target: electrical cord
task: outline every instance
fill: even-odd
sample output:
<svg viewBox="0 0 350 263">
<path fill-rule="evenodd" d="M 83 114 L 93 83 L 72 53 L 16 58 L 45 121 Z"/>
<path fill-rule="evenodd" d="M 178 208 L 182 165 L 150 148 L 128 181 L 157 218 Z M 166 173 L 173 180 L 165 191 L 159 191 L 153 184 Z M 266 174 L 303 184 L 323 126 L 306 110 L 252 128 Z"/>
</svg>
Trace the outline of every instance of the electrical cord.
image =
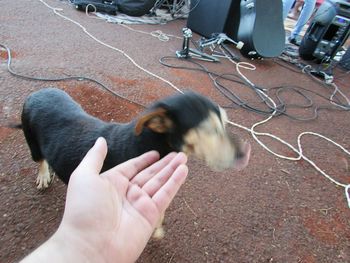
<svg viewBox="0 0 350 263">
<path fill-rule="evenodd" d="M 42 81 L 49 82 L 68 81 L 72 80 L 83 81 L 87 81 L 92 82 L 96 84 L 115 96 L 116 96 L 131 103 L 144 108 L 147 106 L 131 100 L 117 93 L 109 88 L 105 85 L 98 81 L 94 79 L 82 76 L 75 76 L 56 78 L 45 78 L 28 76 L 16 73 L 12 68 L 11 66 L 12 60 L 11 51 L 7 46 L 0 43 L 0 47 L 4 48 L 6 50 L 7 54 L 7 68 L 8 72 L 14 76 L 18 77 L 22 79 L 33 81 Z"/>
<path fill-rule="evenodd" d="M 301 138 L 306 135 L 316 136 L 330 143 L 339 148 L 346 154 L 350 157 L 350 152 L 341 145 L 326 137 L 320 134 L 312 132 L 303 132 L 298 135 L 297 142 L 298 146 L 297 148 L 293 146 L 279 137 L 269 133 L 263 132 L 258 132 L 254 129 L 259 126 L 266 123 L 271 120 L 274 116 L 276 112 L 274 112 L 271 116 L 261 121 L 254 124 L 249 128 L 234 122 L 228 121 L 230 125 L 240 128 L 250 133 L 256 142 L 267 151 L 273 155 L 279 158 L 292 161 L 304 160 L 308 163 L 323 176 L 336 185 L 344 188 L 345 192 L 344 191 L 347 203 L 349 209 L 350 207 L 350 183 L 341 183 L 334 179 L 328 174 L 320 168 L 318 167 L 316 163 L 306 156 L 303 152 Z M 273 151 L 264 143 L 258 138 L 262 136 L 267 137 L 275 140 L 283 145 L 288 147 L 293 152 L 298 155 L 295 157 L 286 156 Z M 334 91 L 330 98 L 333 98 L 338 91 L 346 100 L 349 106 L 350 105 L 350 101 L 339 89 L 336 85 L 331 85 L 334 87 Z M 231 60 L 232 63 L 235 64 L 237 72 L 243 77 L 246 78 L 240 70 L 241 62 L 237 63 Z M 276 107 L 277 106 L 273 99 L 266 94 L 261 91 L 272 104 Z"/>
<path fill-rule="evenodd" d="M 232 93 L 229 89 L 225 87 L 217 81 L 218 78 L 223 79 L 234 82 L 239 84 L 244 85 L 250 88 L 255 92 L 262 88 L 255 86 L 253 86 L 243 78 L 236 74 L 220 74 L 210 71 L 203 65 L 190 59 L 178 58 L 174 56 L 165 56 L 160 58 L 159 62 L 163 65 L 172 68 L 188 70 L 199 71 L 208 74 L 213 81 L 217 89 L 227 98 L 232 102 L 237 105 L 258 113 L 270 115 L 273 111 L 273 109 L 268 110 L 260 109 L 249 106 L 247 102 L 245 102 L 236 95 Z M 170 59 L 179 60 L 183 62 L 187 62 L 195 65 L 196 67 L 177 66 L 168 63 L 165 61 Z M 262 100 L 262 102 L 266 103 L 266 99 L 262 97 L 260 93 L 257 92 L 257 96 Z M 232 76 L 236 78 L 233 79 L 226 76 Z M 268 108 L 271 107 L 267 104 Z"/>
<path fill-rule="evenodd" d="M 232 108 L 232 105 L 237 106 L 242 108 L 259 114 L 268 115 L 268 116 L 275 112 L 274 117 L 284 115 L 291 119 L 299 121 L 308 121 L 316 119 L 320 110 L 350 110 L 349 106 L 341 103 L 337 97 L 333 98 L 329 98 L 311 90 L 296 86 L 281 86 L 270 88 L 258 88 L 250 83 L 246 82 L 243 78 L 236 74 L 220 74 L 210 71 L 202 64 L 191 59 L 180 58 L 180 61 L 189 63 L 195 65 L 195 67 L 181 66 L 171 64 L 166 61 L 173 59 L 179 60 L 179 58 L 172 56 L 165 56 L 159 60 L 162 65 L 172 68 L 187 70 L 199 71 L 210 75 L 217 90 L 232 103 L 228 106 L 224 106 L 224 108 Z M 252 106 L 252 103 L 245 101 L 229 88 L 222 83 L 222 80 L 233 82 L 250 88 L 255 92 L 259 99 L 258 104 L 264 103 L 265 109 Z M 287 91 L 291 91 L 302 97 L 307 102 L 304 104 L 288 104 L 282 99 L 281 94 Z M 309 108 L 313 109 L 313 116 L 305 118 L 291 115 L 286 110 L 292 108 Z M 306 93 L 306 92 L 314 94 L 339 106 L 340 107 L 324 106 L 314 106 L 314 102 Z M 278 102 L 275 107 L 268 103 L 266 97 L 262 95 L 260 91 L 265 91 L 274 96 L 277 98 Z M 269 93 L 275 92 L 275 94 L 271 94 Z"/>
<path fill-rule="evenodd" d="M 176 9 L 174 13 L 171 9 L 170 12 L 173 17 L 182 11 L 186 5 L 187 0 L 182 0 L 178 3 L 176 5 L 181 7 Z M 195 9 L 196 9 L 199 4 L 201 0 L 197 0 L 197 1 L 194 5 L 193 3 L 192 9 L 190 6 L 190 10 L 189 10 L 186 12 L 182 12 L 182 14 L 181 14 L 174 19 L 184 18 L 188 15 Z M 156 9 L 161 7 L 164 1 L 165 0 L 160 0 L 156 2 L 154 6 L 151 10 L 151 13 L 156 11 Z M 194 0 L 190 0 L 192 1 Z"/>
<path fill-rule="evenodd" d="M 122 23 L 119 23 L 117 24 L 131 31 L 140 33 L 152 36 L 163 42 L 165 42 L 169 41 L 171 37 L 174 38 L 181 39 L 183 38 L 173 35 L 164 33 L 160 30 L 156 30 L 151 32 L 148 32 L 140 30 L 135 29 Z M 101 20 L 105 20 L 105 18 L 99 17 L 98 14 L 96 6 L 92 4 L 88 4 L 85 8 L 85 13 L 87 17 L 94 19 Z M 88 12 L 90 7 L 94 10 L 92 11 Z M 94 16 L 90 15 L 90 13 L 94 14 Z"/>
<path fill-rule="evenodd" d="M 43 0 L 38 0 L 48 8 L 52 10 L 54 14 L 62 18 L 63 19 L 72 23 L 79 27 L 82 31 L 92 39 L 103 46 L 118 52 L 128 59 L 132 64 L 142 71 L 149 75 L 162 81 L 170 86 L 177 91 L 181 93 L 183 93 L 179 88 L 169 81 L 139 65 L 133 58 L 124 51 L 120 49 L 106 43 L 102 41 L 89 32 L 85 27 L 76 21 L 60 13 L 63 9 L 53 7 L 48 4 Z"/>
<path fill-rule="evenodd" d="M 280 86 L 278 87 L 271 88 L 267 91 L 276 90 L 275 95 L 279 103 L 277 105 L 278 111 L 278 115 L 282 114 L 286 116 L 291 119 L 299 121 L 309 121 L 317 119 L 319 110 L 339 110 L 343 111 L 346 110 L 350 110 L 350 106 L 342 105 L 340 102 L 322 95 L 316 92 L 297 86 Z M 281 97 L 281 93 L 285 91 L 290 90 L 304 98 L 307 103 L 305 105 L 295 104 L 289 104 L 285 103 Z M 307 118 L 297 117 L 291 115 L 286 112 L 288 108 L 305 108 L 305 109 L 309 108 L 313 109 L 313 115 Z M 308 96 L 301 91 L 304 91 L 315 95 L 333 103 L 343 106 L 344 108 L 333 106 L 317 106 L 319 107 L 314 106 L 313 100 Z"/>
</svg>

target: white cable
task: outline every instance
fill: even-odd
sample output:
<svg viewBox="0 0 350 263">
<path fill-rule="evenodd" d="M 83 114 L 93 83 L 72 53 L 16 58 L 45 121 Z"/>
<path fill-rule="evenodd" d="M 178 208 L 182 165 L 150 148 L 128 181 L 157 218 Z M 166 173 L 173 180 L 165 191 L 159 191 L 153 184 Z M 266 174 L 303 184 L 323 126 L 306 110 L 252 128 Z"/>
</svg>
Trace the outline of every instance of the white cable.
<svg viewBox="0 0 350 263">
<path fill-rule="evenodd" d="M 144 34 L 150 35 L 154 37 L 158 38 L 158 40 L 165 42 L 169 41 L 171 37 L 181 39 L 183 38 L 181 37 L 169 34 L 164 33 L 160 30 L 156 30 L 151 32 L 141 31 L 143 30 L 137 30 L 125 24 L 118 23 L 118 25 L 122 26 L 126 28 L 131 31 Z M 106 20 L 105 19 L 97 16 L 97 10 L 96 6 L 92 4 L 88 4 L 85 9 L 86 16 L 90 18 L 102 20 Z M 90 12 L 89 12 L 87 8 L 91 7 L 95 10 Z M 96 16 L 92 16 L 88 13 L 91 13 L 95 15 Z"/>
<path fill-rule="evenodd" d="M 330 85 L 334 87 L 334 91 L 332 95 L 331 96 L 331 103 L 336 106 L 346 110 L 349 110 L 350 105 L 350 101 L 347 96 L 343 93 L 335 83 L 331 83 Z M 347 104 L 346 106 L 337 104 L 338 103 L 333 102 L 333 98 L 336 94 L 337 93 L 338 93 L 346 100 Z"/>
<path fill-rule="evenodd" d="M 157 30 L 150 32 L 143 31 L 141 30 L 137 30 L 131 27 L 124 24 L 118 24 L 132 31 L 144 34 L 150 35 L 157 38 L 161 41 L 165 42 L 169 41 L 171 37 L 173 38 L 182 39 L 182 37 L 174 36 L 176 35 L 167 34 L 161 31 L 162 30 Z"/>
<path fill-rule="evenodd" d="M 350 184 L 346 186 L 345 189 L 345 193 L 347 200 L 349 209 L 350 207 L 350 192 L 349 194 L 350 188 Z"/>
<path fill-rule="evenodd" d="M 105 43 L 97 38 L 87 31 L 87 29 L 79 23 L 59 13 L 58 11 L 62 11 L 62 9 L 60 8 L 56 8 L 52 7 L 49 5 L 43 0 L 39 0 L 39 1 L 52 10 L 57 15 L 64 19 L 73 23 L 78 26 L 90 37 L 97 42 L 102 45 L 118 52 L 125 56 L 131 62 L 138 68 L 148 74 L 166 83 L 178 92 L 183 93 L 183 92 L 172 83 L 169 81 L 144 68 L 135 62 L 135 60 L 122 50 Z"/>
<path fill-rule="evenodd" d="M 96 15 L 97 10 L 96 6 L 92 4 L 88 4 L 85 8 L 85 13 L 87 17 L 94 19 L 103 20 L 103 19 L 97 16 Z M 89 10 L 88 12 L 90 6 L 91 7 L 95 10 L 93 11 L 91 11 L 91 13 L 95 15 L 95 16 L 90 15 L 90 14 Z"/>
<path fill-rule="evenodd" d="M 269 133 L 263 133 L 255 131 L 256 127 L 267 122 L 273 118 L 276 113 L 276 109 L 268 118 L 259 122 L 254 124 L 250 129 L 241 125 L 235 123 L 231 121 L 227 122 L 232 125 L 243 129 L 250 132 L 254 139 L 266 150 L 272 154 L 280 158 L 295 161 L 302 159 L 306 161 L 310 164 L 320 173 L 325 177 L 332 182 L 337 185 L 345 188 L 345 192 L 348 205 L 350 209 L 350 193 L 349 195 L 350 184 L 344 184 L 339 182 L 334 179 L 320 168 L 310 159 L 304 155 L 301 143 L 302 136 L 307 135 L 311 135 L 319 137 L 333 144 L 338 147 L 344 152 L 350 156 L 350 152 L 344 148 L 344 147 L 330 139 L 320 134 L 312 132 L 304 132 L 300 134 L 297 139 L 298 149 L 294 147 L 289 143 L 274 135 Z M 278 154 L 270 149 L 260 140 L 259 140 L 258 136 L 267 136 L 271 138 L 276 140 L 285 145 L 295 152 L 299 156 L 295 157 L 290 157 Z M 349 99 L 342 93 L 338 87 L 334 83 L 335 90 L 331 96 L 331 99 L 338 91 L 349 103 Z M 246 81 L 247 79 L 242 73 L 239 69 L 241 67 L 240 64 L 232 60 L 229 61 L 233 62 L 236 66 L 236 70 Z M 263 95 L 274 105 L 274 108 L 276 108 L 276 104 L 264 91 L 258 90 Z M 245 69 L 253 70 L 254 66 L 250 67 L 245 67 Z M 255 85 L 249 81 L 253 86 Z M 249 64 L 248 62 L 244 65 Z"/>
</svg>

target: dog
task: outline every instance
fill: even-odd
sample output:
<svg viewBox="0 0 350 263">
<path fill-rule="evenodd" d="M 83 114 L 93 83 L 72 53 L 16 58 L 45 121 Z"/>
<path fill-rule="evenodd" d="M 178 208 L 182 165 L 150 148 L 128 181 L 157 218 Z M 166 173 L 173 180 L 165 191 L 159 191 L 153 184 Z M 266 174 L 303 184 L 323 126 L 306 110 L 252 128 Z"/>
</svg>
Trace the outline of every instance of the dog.
<svg viewBox="0 0 350 263">
<path fill-rule="evenodd" d="M 94 144 L 98 137 L 105 137 L 108 147 L 108 153 L 103 165 L 102 172 L 151 150 L 159 151 L 160 158 L 173 151 L 181 151 L 189 155 L 193 155 L 203 160 L 214 170 L 221 170 L 233 167 L 241 169 L 247 165 L 250 154 L 250 143 L 244 143 L 237 138 L 228 134 L 225 128 L 227 116 L 224 110 L 207 98 L 195 92 L 189 92 L 168 97 L 154 103 L 139 116 L 128 123 L 105 122 L 86 113 L 80 105 L 76 102 L 65 92 L 56 88 L 45 88 L 31 94 L 25 101 L 21 117 L 21 124 L 18 128 L 22 129 L 34 161 L 39 163 L 39 173 L 36 181 L 38 190 L 48 187 L 51 180 L 49 166 L 64 183 L 68 184 L 70 176 L 88 151 Z"/>
</svg>

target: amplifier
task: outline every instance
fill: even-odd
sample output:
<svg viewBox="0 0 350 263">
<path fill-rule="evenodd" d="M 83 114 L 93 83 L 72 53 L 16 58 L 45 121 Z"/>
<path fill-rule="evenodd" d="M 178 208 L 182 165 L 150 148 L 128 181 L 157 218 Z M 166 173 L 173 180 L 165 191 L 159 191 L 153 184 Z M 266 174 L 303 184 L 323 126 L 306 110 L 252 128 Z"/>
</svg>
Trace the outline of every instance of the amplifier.
<svg viewBox="0 0 350 263">
<path fill-rule="evenodd" d="M 350 47 L 348 47 L 347 51 L 345 53 L 342 57 L 339 63 L 340 66 L 345 70 L 350 70 Z"/>
<path fill-rule="evenodd" d="M 329 62 L 336 54 L 339 49 L 344 44 L 348 37 L 350 32 L 350 3 L 343 1 L 331 1 L 329 0 L 324 2 L 316 13 L 300 44 L 299 51 L 300 57 L 306 60 L 311 60 L 315 59 L 319 62 Z"/>
</svg>

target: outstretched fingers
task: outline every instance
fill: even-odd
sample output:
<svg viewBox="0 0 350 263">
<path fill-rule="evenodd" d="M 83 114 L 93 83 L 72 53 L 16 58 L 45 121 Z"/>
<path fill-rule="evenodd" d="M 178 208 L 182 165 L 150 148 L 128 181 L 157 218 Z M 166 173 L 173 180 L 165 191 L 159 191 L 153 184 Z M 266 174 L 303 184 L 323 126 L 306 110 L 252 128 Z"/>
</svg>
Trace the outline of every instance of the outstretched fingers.
<svg viewBox="0 0 350 263">
<path fill-rule="evenodd" d="M 170 153 L 159 161 L 153 164 L 135 176 L 131 181 L 133 184 L 137 184 L 138 186 L 142 188 L 148 181 L 158 173 L 165 167 L 174 159 L 177 154 L 175 152 L 171 152 L 173 153 Z"/>
<path fill-rule="evenodd" d="M 172 157 L 171 161 L 147 182 L 141 187 L 138 185 L 131 182 L 129 183 L 127 193 L 127 199 L 132 206 L 149 222 L 151 226 L 155 227 L 159 220 L 159 216 L 164 213 L 167 208 L 186 179 L 188 173 L 188 169 L 186 165 L 187 158 L 185 154 L 179 153 Z"/>
<path fill-rule="evenodd" d="M 151 151 L 129 160 L 119 165 L 118 165 L 102 174 L 104 176 L 114 177 L 116 175 L 120 176 L 121 173 L 124 176 L 129 180 L 130 180 L 136 175 L 140 172 L 159 160 L 159 153 L 155 151 Z"/>
<path fill-rule="evenodd" d="M 126 194 L 126 198 L 132 207 L 147 220 L 151 227 L 155 226 L 159 219 L 159 212 L 157 207 L 151 199 L 138 185 L 130 183 Z"/>
<path fill-rule="evenodd" d="M 188 174 L 188 167 L 184 164 L 180 164 L 175 171 L 171 176 L 165 183 L 152 197 L 152 198 L 158 209 L 159 213 L 164 213 L 165 211 L 168 207 L 178 191 L 183 183 L 184 183 Z"/>
<path fill-rule="evenodd" d="M 181 152 L 173 156 L 173 157 L 170 162 L 164 166 L 161 170 L 150 179 L 142 186 L 142 190 L 144 190 L 148 195 L 152 197 L 168 180 L 173 174 L 177 168 L 181 165 L 186 164 L 187 160 L 187 156 L 183 153 Z"/>
</svg>

